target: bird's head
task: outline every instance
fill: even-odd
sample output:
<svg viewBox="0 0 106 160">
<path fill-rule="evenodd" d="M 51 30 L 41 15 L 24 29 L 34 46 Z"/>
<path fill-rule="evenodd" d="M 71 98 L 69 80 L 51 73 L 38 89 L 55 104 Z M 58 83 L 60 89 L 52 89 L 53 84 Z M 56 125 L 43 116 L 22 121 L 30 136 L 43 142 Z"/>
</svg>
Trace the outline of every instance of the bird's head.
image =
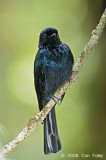
<svg viewBox="0 0 106 160">
<path fill-rule="evenodd" d="M 39 44 L 39 48 L 53 48 L 58 47 L 58 46 L 61 42 L 59 37 L 57 29 L 53 28 L 49 28 L 51 27 L 45 29 L 40 33 Z"/>
</svg>

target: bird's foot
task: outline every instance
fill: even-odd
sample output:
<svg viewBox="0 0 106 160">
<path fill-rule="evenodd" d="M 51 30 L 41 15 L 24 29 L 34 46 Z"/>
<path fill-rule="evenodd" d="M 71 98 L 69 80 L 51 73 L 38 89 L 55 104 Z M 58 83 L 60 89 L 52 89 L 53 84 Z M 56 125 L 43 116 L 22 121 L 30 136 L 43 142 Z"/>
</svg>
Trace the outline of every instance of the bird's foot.
<svg viewBox="0 0 106 160">
<path fill-rule="evenodd" d="M 55 103 L 55 105 L 58 103 L 56 102 L 58 101 L 54 100 L 58 98 L 54 96 L 53 95 L 52 99 Z"/>
<path fill-rule="evenodd" d="M 68 83 L 72 82 L 70 80 L 70 77 L 67 81 Z"/>
<path fill-rule="evenodd" d="M 56 98 L 58 101 L 58 105 L 60 105 L 62 100 L 58 98 L 55 96 L 54 95 L 52 99 L 56 102 L 54 103 L 57 104 L 57 101 L 53 98 Z"/>
</svg>

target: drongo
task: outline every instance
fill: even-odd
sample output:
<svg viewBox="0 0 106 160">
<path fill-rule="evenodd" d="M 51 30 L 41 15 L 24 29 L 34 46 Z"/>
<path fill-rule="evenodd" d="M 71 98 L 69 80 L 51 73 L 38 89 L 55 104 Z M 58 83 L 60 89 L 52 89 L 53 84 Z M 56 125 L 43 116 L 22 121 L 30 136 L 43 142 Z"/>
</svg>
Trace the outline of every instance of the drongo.
<svg viewBox="0 0 106 160">
<path fill-rule="evenodd" d="M 53 98 L 54 94 L 61 84 L 62 85 L 65 81 L 69 81 L 72 72 L 72 68 L 74 63 L 74 59 L 71 51 L 69 47 L 65 44 L 61 42 L 57 29 L 49 27 L 49 28 L 44 29 L 40 34 L 39 41 L 39 49 L 35 58 L 34 65 L 34 78 L 35 88 L 37 95 L 39 105 L 39 109 L 41 112 L 42 108 L 44 108 L 51 98 Z M 43 124 L 44 128 L 44 153 L 47 154 L 56 153 L 60 151 L 62 147 L 61 144 L 59 136 L 58 131 L 56 120 L 55 109 L 55 105 L 50 112 L 44 120 Z M 64 94 L 59 101 L 58 99 L 58 103 L 60 104 L 64 96 Z"/>
</svg>

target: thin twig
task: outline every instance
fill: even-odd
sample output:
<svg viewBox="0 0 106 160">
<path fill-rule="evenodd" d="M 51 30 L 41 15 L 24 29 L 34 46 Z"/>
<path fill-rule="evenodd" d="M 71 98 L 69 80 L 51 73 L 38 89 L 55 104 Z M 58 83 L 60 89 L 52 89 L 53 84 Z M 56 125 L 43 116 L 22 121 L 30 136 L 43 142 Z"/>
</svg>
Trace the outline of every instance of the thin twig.
<svg viewBox="0 0 106 160">
<path fill-rule="evenodd" d="M 104 26 L 105 28 L 106 18 L 106 8 L 101 18 L 99 23 L 96 28 L 92 33 L 92 35 L 89 41 L 82 52 L 80 57 L 79 57 L 77 62 L 73 70 L 72 74 L 70 78 L 70 82 L 66 82 L 56 91 L 55 96 L 59 98 L 63 95 L 72 83 L 76 81 L 81 70 L 83 65 L 90 54 L 94 48 L 94 47 L 97 43 L 103 31 Z M 55 104 L 55 102 L 51 99 L 48 103 L 42 110 L 40 113 L 39 113 L 34 117 L 30 119 L 26 127 L 20 132 L 16 138 L 0 149 L 0 159 L 2 159 L 11 151 L 21 142 L 26 138 L 42 123 L 44 119 L 50 111 Z M 55 98 L 56 103 L 57 102 L 57 98 Z"/>
</svg>

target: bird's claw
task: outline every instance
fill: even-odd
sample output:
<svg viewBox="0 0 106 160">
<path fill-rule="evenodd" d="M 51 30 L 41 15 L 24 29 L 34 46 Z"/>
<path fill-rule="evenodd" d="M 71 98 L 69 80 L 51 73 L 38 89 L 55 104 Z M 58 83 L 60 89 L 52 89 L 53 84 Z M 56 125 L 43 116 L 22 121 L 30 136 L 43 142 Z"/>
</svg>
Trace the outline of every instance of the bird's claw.
<svg viewBox="0 0 106 160">
<path fill-rule="evenodd" d="M 55 104 L 57 104 L 57 100 L 56 102 L 55 97 L 58 101 L 58 105 L 62 104 L 61 103 L 61 99 L 60 99 L 55 96 L 54 95 L 52 99 L 54 100 Z"/>
<path fill-rule="evenodd" d="M 58 98 L 54 96 L 52 98 L 56 105 L 57 104 L 57 100 L 56 102 L 55 98 Z"/>
</svg>

